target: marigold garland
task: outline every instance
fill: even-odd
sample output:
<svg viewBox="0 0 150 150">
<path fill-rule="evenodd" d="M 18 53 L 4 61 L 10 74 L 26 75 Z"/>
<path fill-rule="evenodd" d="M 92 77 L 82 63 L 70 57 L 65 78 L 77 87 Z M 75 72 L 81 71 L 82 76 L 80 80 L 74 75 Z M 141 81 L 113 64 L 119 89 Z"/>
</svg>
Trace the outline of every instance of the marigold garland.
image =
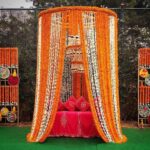
<svg viewBox="0 0 150 150">
<path fill-rule="evenodd" d="M 4 48 L 0 48 L 0 67 L 4 67 L 8 68 L 11 74 L 13 71 L 12 67 L 13 68 L 18 69 L 18 48 L 14 47 L 2 47 Z M 17 105 L 18 103 L 18 85 L 16 86 L 9 86 L 8 80 L 11 75 L 6 79 L 5 80 L 0 87 L 0 101 L 1 105 L 8 105 L 6 106 Z"/>
<path fill-rule="evenodd" d="M 74 97 L 78 99 L 81 95 L 81 78 L 82 74 L 80 73 L 74 73 L 72 74 L 73 78 L 73 93 Z"/>
<path fill-rule="evenodd" d="M 150 54 L 150 48 L 140 48 L 138 51 L 138 57 L 139 55 L 138 64 L 138 79 L 139 77 L 138 86 L 138 114 L 140 117 L 144 117 L 145 118 L 149 116 L 150 114 L 150 110 L 149 106 L 150 102 L 150 97 L 149 99 L 150 91 L 149 77 L 149 73 L 148 71 L 150 63 L 150 58 L 149 60 Z M 140 124 L 140 119 L 138 121 Z"/>
<path fill-rule="evenodd" d="M 88 61 L 87 59 L 85 46 L 84 35 L 83 28 L 84 30 L 82 20 L 80 19 L 79 21 L 80 33 L 80 37 L 82 40 L 81 39 L 81 44 L 82 48 L 81 46 L 83 56 L 83 60 L 85 72 L 85 76 L 86 84 L 88 95 L 88 97 L 92 113 L 93 113 L 93 116 L 96 128 L 97 128 L 99 135 L 101 135 L 101 138 L 106 142 L 108 142 L 108 140 L 102 130 L 102 126 L 99 123 L 97 115 L 94 104 L 94 100 L 90 89 L 91 89 L 90 82 L 90 78 L 88 72 Z M 81 19 L 82 18 L 82 14 L 80 11 L 80 17 Z"/>
<path fill-rule="evenodd" d="M 42 21 L 41 26 L 42 26 L 41 39 L 42 39 L 41 42 L 42 43 L 41 48 L 41 56 L 38 56 L 42 58 L 40 64 L 41 62 L 41 68 L 40 72 L 41 76 L 39 77 L 41 77 L 40 81 L 43 81 L 40 84 L 39 103 L 38 106 L 34 106 L 39 108 L 37 110 L 38 118 L 37 120 L 36 118 L 36 123 L 34 129 L 33 128 L 32 138 L 31 135 L 28 135 L 28 141 L 33 142 L 31 141 L 36 141 L 36 138 L 38 134 L 40 128 L 41 122 L 43 115 L 44 102 L 46 89 L 47 76 L 48 72 L 47 73 L 48 68 L 48 64 L 49 60 L 48 57 L 49 51 L 49 47 L 50 43 L 49 42 L 50 36 L 50 32 L 51 32 L 49 28 L 50 24 L 50 19 L 52 18 L 48 15 L 44 15 L 46 16 L 42 17 Z M 46 35 L 44 34 L 47 33 Z M 39 59 L 38 57 L 37 59 Z"/>
<path fill-rule="evenodd" d="M 62 80 L 63 69 L 64 63 L 64 54 L 66 53 L 64 53 L 66 46 L 65 48 L 65 44 L 64 44 L 66 39 L 65 38 L 66 32 L 65 28 L 66 30 L 65 23 L 66 19 L 66 15 L 64 12 L 64 15 L 62 17 L 62 23 L 61 34 L 61 38 L 60 42 L 61 40 L 60 46 L 59 61 L 58 72 L 57 76 L 58 74 L 58 80 L 56 86 L 56 90 L 54 102 L 53 107 L 53 109 L 50 120 L 47 126 L 47 129 L 42 137 L 41 136 L 40 142 L 44 142 L 47 137 L 49 134 L 51 129 L 54 122 L 55 116 L 56 116 L 56 112 L 58 108 L 58 104 L 60 95 L 60 92 Z"/>
<path fill-rule="evenodd" d="M 70 10 L 74 11 L 78 11 L 78 17 L 80 20 L 80 12 L 85 11 L 85 12 L 87 11 L 102 12 L 107 13 L 109 15 L 113 15 L 111 16 L 117 17 L 117 14 L 111 10 L 110 9 L 102 8 L 95 7 L 91 6 L 87 7 L 89 6 L 84 7 L 86 6 L 74 6 L 72 7 L 57 7 L 52 9 L 50 8 L 46 10 L 42 11 L 39 13 L 39 17 L 44 15 L 48 13 L 50 14 L 52 13 L 59 12 L 70 11 Z"/>
<path fill-rule="evenodd" d="M 109 101 L 109 106 L 111 106 L 110 109 L 108 107 L 109 115 L 110 113 L 109 121 L 111 125 L 111 132 L 113 133 L 115 141 L 117 142 L 118 141 L 119 143 L 120 139 L 116 128 L 115 120 L 114 116 L 117 115 L 119 115 L 114 113 L 115 112 L 114 109 L 114 105 L 115 105 L 112 100 L 113 98 L 111 90 L 111 70 L 110 72 L 111 68 L 110 57 L 110 52 L 109 39 L 111 38 L 110 35 L 110 30 L 108 29 L 106 29 L 106 45 L 105 43 L 106 47 L 106 57 L 107 55 L 106 60 L 107 61 L 106 68 L 106 74 L 108 74 L 106 81 L 108 81 L 107 84 L 107 89 L 109 89 L 108 99 Z M 109 20 L 108 20 L 106 25 L 109 26 L 110 22 L 109 24 Z M 108 15 L 107 14 L 107 18 L 110 19 Z M 115 17 L 114 19 L 116 19 Z"/>
<path fill-rule="evenodd" d="M 10 67 L 11 64 L 13 67 L 17 67 L 18 65 L 18 48 L 11 48 L 5 47 L 7 48 L 0 48 L 0 66 L 5 66 Z"/>
<path fill-rule="evenodd" d="M 109 53 L 110 55 L 109 48 L 109 27 L 108 29 L 109 23 L 109 16 L 106 14 L 102 14 L 105 21 L 104 27 L 100 27 L 96 29 L 103 30 L 98 32 L 101 35 L 97 35 L 97 38 L 100 37 L 102 43 L 100 44 L 98 41 L 97 45 L 99 45 L 99 47 L 103 53 L 102 55 L 98 55 L 98 59 L 102 59 L 103 61 L 99 69 L 102 70 L 103 67 L 103 69 L 104 75 L 103 75 L 105 79 L 101 80 L 101 86 L 103 85 L 102 83 L 105 83 L 103 89 L 103 90 L 107 92 L 104 92 L 105 96 L 104 96 L 106 99 L 103 98 L 104 104 L 106 101 L 106 104 L 104 106 L 107 115 L 108 115 L 107 119 L 109 127 L 109 129 L 112 135 L 114 140 L 117 141 L 118 139 L 115 127 L 114 113 L 113 115 L 114 111 L 112 109 L 113 105 L 111 100 L 112 100 L 111 92 L 110 77 L 110 60 Z M 101 44 L 104 46 L 105 52 L 103 50 L 103 46 L 102 48 Z M 100 56 L 103 58 L 99 58 Z M 102 16 L 98 17 L 101 18 L 101 17 Z M 104 35 L 101 34 L 104 33 Z"/>
<path fill-rule="evenodd" d="M 5 103 L 4 98 L 5 98 L 4 95 L 4 86 L 1 87 L 2 96 L 2 100 L 1 101 L 2 105 L 4 105 L 4 101 Z"/>
<path fill-rule="evenodd" d="M 115 40 L 114 38 L 115 44 L 115 48 L 114 46 L 115 52 L 115 70 L 116 74 L 115 72 L 116 76 L 116 90 L 117 88 L 116 92 L 117 98 L 117 103 L 118 117 L 118 122 L 115 123 L 119 126 L 120 137 L 122 135 L 122 139 L 119 139 L 121 140 L 117 143 L 126 142 L 127 140 L 127 139 L 122 133 L 121 126 L 120 114 L 120 110 L 119 107 L 120 109 L 119 102 L 119 89 L 118 91 L 119 87 L 119 79 L 118 74 L 119 76 L 118 67 L 118 28 L 117 27 L 118 23 L 118 19 L 116 17 L 115 22 Z"/>
<path fill-rule="evenodd" d="M 109 106 L 108 101 L 108 97 L 106 96 L 110 93 L 107 93 L 108 91 L 105 84 L 106 84 L 107 79 L 104 78 L 108 75 L 104 72 L 106 69 L 106 67 L 107 65 L 105 61 L 107 58 L 106 54 L 108 53 L 103 51 L 105 50 L 106 51 L 105 43 L 106 39 L 106 35 L 105 35 L 107 28 L 105 28 L 106 19 L 105 14 L 101 13 L 102 14 L 97 14 L 97 20 L 95 21 L 99 22 L 102 17 L 104 20 L 104 22 L 99 23 L 101 24 L 95 24 L 99 26 L 96 27 L 97 31 L 97 59 L 101 61 L 98 62 L 99 70 L 100 72 L 101 70 L 101 74 L 99 78 L 100 80 L 101 90 L 102 102 L 105 114 L 103 114 L 107 116 L 111 115 L 107 113 L 108 107 Z M 111 131 L 110 127 L 110 123 L 108 121 L 109 118 L 106 118 L 109 131 Z M 107 92 L 106 91 L 107 89 Z"/>
</svg>

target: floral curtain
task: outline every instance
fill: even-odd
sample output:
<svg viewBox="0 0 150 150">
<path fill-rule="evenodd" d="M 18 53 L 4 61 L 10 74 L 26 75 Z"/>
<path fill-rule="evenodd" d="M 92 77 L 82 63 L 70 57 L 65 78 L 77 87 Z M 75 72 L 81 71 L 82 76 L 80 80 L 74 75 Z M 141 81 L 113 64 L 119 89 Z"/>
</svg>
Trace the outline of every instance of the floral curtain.
<svg viewBox="0 0 150 150">
<path fill-rule="evenodd" d="M 48 136 L 52 128 L 56 113 L 61 91 L 61 84 L 62 80 L 66 46 L 66 41 L 68 33 L 72 35 L 78 35 L 80 38 L 80 46 L 82 53 L 85 78 L 87 94 L 91 109 L 95 125 L 100 136 L 105 142 L 121 143 L 126 141 L 126 137 L 122 134 L 120 122 L 119 100 L 118 91 L 118 62 L 117 39 L 117 17 L 115 13 L 108 9 L 93 7 L 64 7 L 58 8 L 49 9 L 40 13 L 39 18 L 38 44 L 37 67 L 36 92 L 33 121 L 31 131 L 26 138 L 30 142 L 43 142 Z"/>
</svg>

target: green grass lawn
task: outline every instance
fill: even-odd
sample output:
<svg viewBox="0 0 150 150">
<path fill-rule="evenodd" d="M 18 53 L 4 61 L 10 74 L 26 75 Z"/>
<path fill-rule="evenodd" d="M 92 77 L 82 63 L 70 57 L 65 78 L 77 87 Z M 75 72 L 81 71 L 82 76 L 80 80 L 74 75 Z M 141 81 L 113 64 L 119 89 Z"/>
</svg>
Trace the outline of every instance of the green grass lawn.
<svg viewBox="0 0 150 150">
<path fill-rule="evenodd" d="M 123 129 L 124 134 L 128 137 L 128 141 L 126 143 L 122 144 L 109 144 L 103 143 L 101 139 L 99 138 L 92 138 L 88 139 L 80 138 L 48 138 L 45 143 L 30 143 L 26 142 L 26 135 L 29 131 L 29 128 L 25 127 L 21 128 L 17 127 L 0 127 L 0 150 L 150 150 L 150 129 Z"/>
</svg>

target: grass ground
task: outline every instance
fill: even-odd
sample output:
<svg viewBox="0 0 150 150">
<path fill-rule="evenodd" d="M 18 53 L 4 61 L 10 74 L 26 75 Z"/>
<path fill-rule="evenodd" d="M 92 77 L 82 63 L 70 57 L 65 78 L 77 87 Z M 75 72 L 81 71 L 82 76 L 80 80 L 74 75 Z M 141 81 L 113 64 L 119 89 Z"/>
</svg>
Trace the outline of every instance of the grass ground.
<svg viewBox="0 0 150 150">
<path fill-rule="evenodd" d="M 125 128 L 123 130 L 124 134 L 128 137 L 128 142 L 127 142 L 123 144 L 109 144 L 103 143 L 101 139 L 99 138 L 92 138 L 88 139 L 80 138 L 62 138 L 64 137 L 58 138 L 48 138 L 45 143 L 27 143 L 26 140 L 26 135 L 29 131 L 29 127 L 20 127 L 22 128 L 16 127 L 0 127 L 0 150 L 150 150 L 150 130 L 149 128 L 145 129 L 141 129 L 133 128 L 135 129 L 127 128 L 129 129 Z"/>
</svg>

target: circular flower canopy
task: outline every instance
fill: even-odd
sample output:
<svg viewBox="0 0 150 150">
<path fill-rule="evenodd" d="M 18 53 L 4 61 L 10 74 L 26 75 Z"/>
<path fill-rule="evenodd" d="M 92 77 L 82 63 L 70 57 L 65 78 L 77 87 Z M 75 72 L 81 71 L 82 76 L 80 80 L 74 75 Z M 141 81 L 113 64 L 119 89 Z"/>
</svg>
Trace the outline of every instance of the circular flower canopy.
<svg viewBox="0 0 150 150">
<path fill-rule="evenodd" d="M 117 21 L 118 19 L 116 13 L 108 9 L 93 7 L 63 7 L 59 8 L 54 8 L 43 11 L 39 14 L 38 29 L 37 67 L 36 90 L 34 114 L 31 131 L 26 138 L 30 142 L 43 142 L 48 136 L 52 128 L 56 113 L 57 112 L 58 102 L 60 98 L 60 94 L 63 70 L 65 55 L 71 57 L 72 69 L 73 70 L 84 72 L 88 98 L 95 125 L 100 136 L 105 142 L 121 143 L 126 141 L 126 137 L 122 135 L 120 120 L 118 85 L 118 69 L 117 28 Z M 78 38 L 71 40 L 70 37 Z M 80 68 L 76 67 L 80 64 Z M 79 56 L 79 59 L 75 56 Z"/>
</svg>

